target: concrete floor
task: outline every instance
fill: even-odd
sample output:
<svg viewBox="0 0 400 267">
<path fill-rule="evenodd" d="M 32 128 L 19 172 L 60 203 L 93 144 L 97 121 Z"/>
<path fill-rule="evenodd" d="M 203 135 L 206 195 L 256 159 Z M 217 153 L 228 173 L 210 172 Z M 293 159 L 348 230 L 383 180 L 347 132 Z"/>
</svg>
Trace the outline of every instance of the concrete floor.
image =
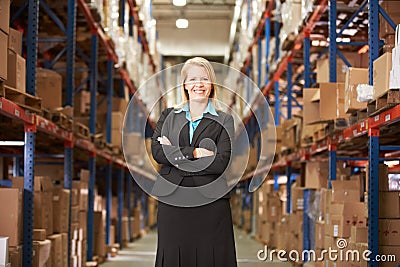
<svg viewBox="0 0 400 267">
<path fill-rule="evenodd" d="M 105 263 L 100 266 L 105 267 L 153 267 L 155 260 L 157 236 L 157 231 L 151 231 L 140 239 L 128 245 L 128 247 L 121 250 L 117 256 L 113 258 L 109 258 Z M 267 266 L 280 267 L 291 267 L 292 265 L 288 263 L 277 262 L 277 261 L 272 262 L 268 261 L 264 262 L 258 260 L 257 255 L 258 251 L 265 247 L 260 243 L 241 230 L 235 228 L 235 236 L 238 267 L 263 267 Z"/>
</svg>

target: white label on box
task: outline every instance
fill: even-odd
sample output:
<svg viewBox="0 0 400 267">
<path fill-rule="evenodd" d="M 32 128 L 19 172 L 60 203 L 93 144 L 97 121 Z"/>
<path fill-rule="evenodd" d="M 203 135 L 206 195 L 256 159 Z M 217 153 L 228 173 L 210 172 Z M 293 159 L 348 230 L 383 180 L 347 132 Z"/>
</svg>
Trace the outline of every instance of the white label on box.
<svg viewBox="0 0 400 267">
<path fill-rule="evenodd" d="M 2 102 L 0 102 L 0 109 L 2 109 Z"/>
<path fill-rule="evenodd" d="M 355 128 L 353 131 L 353 135 L 357 135 L 357 130 Z"/>
<path fill-rule="evenodd" d="M 390 120 L 390 114 L 387 114 L 385 117 L 385 122 Z"/>
<path fill-rule="evenodd" d="M 362 128 L 366 125 L 365 124 L 364 122 L 361 122 L 361 126 Z"/>
<path fill-rule="evenodd" d="M 339 233 L 338 234 L 339 230 L 339 226 L 338 225 L 334 225 L 333 230 L 333 236 L 336 237 L 337 237 Z"/>
<path fill-rule="evenodd" d="M 59 196 L 55 195 L 57 196 L 53 196 L 53 201 L 59 201 Z"/>
<path fill-rule="evenodd" d="M 14 111 L 15 116 L 19 117 L 20 115 L 20 114 L 19 110 L 15 109 L 15 113 Z"/>
<path fill-rule="evenodd" d="M 379 121 L 379 115 L 377 115 L 374 117 L 374 121 Z"/>
</svg>

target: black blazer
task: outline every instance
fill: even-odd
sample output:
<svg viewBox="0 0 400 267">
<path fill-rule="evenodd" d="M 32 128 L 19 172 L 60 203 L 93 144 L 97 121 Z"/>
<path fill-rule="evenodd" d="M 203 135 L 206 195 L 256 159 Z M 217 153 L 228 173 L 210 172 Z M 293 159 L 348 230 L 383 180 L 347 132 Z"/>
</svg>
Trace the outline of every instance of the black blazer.
<svg viewBox="0 0 400 267">
<path fill-rule="evenodd" d="M 210 198 L 218 198 L 223 196 L 229 199 L 229 189 L 224 172 L 230 162 L 232 151 L 232 142 L 234 135 L 234 122 L 232 116 L 221 111 L 217 111 L 218 116 L 216 116 L 206 113 L 197 127 L 193 135 L 192 143 L 189 142 L 189 123 L 184 112 L 175 113 L 173 108 L 168 108 L 162 112 L 153 135 L 152 140 L 151 149 L 153 157 L 162 166 L 151 193 L 157 196 L 165 196 L 174 192 L 186 177 L 191 177 L 194 184 L 203 195 Z M 200 147 L 214 151 L 215 156 L 195 159 L 193 155 L 194 149 Z M 161 136 L 166 136 L 171 142 L 171 146 L 159 144 L 157 138 Z M 203 186 L 212 182 L 212 186 Z"/>
</svg>

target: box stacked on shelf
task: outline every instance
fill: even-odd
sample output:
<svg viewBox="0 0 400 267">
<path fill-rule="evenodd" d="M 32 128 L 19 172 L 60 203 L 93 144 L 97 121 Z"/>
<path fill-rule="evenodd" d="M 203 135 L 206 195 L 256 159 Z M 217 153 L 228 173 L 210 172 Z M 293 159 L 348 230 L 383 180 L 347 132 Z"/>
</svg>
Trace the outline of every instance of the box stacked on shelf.
<svg viewBox="0 0 400 267">
<path fill-rule="evenodd" d="M 95 211 L 94 214 L 94 255 L 101 257 L 105 257 L 107 253 L 106 249 L 106 245 L 105 224 L 106 212 L 104 211 Z"/>
<path fill-rule="evenodd" d="M 79 180 L 73 180 L 72 185 L 71 210 L 71 258 L 72 266 L 84 266 L 86 263 L 87 230 L 87 222 L 88 200 L 88 193 L 89 171 L 82 169 L 80 172 Z"/>
<path fill-rule="evenodd" d="M 8 47 L 7 70 L 7 79 L 5 83 L 6 85 L 23 93 L 27 92 L 26 91 L 26 64 L 25 59 L 21 56 L 22 48 L 22 32 L 10 28 L 8 38 Z"/>
<path fill-rule="evenodd" d="M 393 179 L 395 175 L 391 174 L 386 165 L 380 163 L 379 168 L 379 227 L 378 231 L 379 239 L 379 254 L 391 254 L 396 255 L 396 259 L 400 259 L 400 237 L 399 233 L 400 227 L 400 193 L 397 180 Z M 381 266 L 396 266 L 396 264 L 392 262 L 386 262 Z"/>
<path fill-rule="evenodd" d="M 10 12 L 10 0 L 0 1 L 0 54 L 0 58 L 2 58 L 3 64 L 0 65 L 0 80 L 2 81 L 7 80 L 7 59 L 8 51 L 7 53 L 8 41 L 9 28 Z"/>
<path fill-rule="evenodd" d="M 344 112 L 349 113 L 354 113 L 355 111 L 363 109 L 367 107 L 367 102 L 361 102 L 357 101 L 357 86 L 362 85 L 367 85 L 369 82 L 369 72 L 367 68 L 355 68 L 349 67 L 346 73 L 345 84 L 345 99 Z"/>
</svg>

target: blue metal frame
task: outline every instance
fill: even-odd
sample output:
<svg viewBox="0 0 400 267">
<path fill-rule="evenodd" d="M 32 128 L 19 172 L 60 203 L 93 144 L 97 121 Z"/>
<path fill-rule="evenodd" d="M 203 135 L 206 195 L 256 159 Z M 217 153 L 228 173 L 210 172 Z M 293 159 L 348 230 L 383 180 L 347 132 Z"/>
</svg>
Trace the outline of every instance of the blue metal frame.
<svg viewBox="0 0 400 267">
<path fill-rule="evenodd" d="M 373 61 L 377 59 L 379 56 L 379 5 L 378 1 L 368 1 L 369 23 L 368 33 L 369 41 L 368 39 L 369 47 L 369 84 L 373 86 Z"/>
<path fill-rule="evenodd" d="M 336 180 L 336 172 L 337 154 L 336 147 L 334 146 L 329 146 L 329 174 L 328 185 L 328 189 L 330 189 L 332 188 L 331 183 L 332 180 Z"/>
<path fill-rule="evenodd" d="M 64 163 L 64 188 L 70 190 L 69 207 L 69 214 L 71 214 L 72 193 L 71 191 L 72 187 L 73 165 L 73 152 L 72 143 L 65 143 L 64 154 L 65 152 Z M 68 228 L 68 240 L 71 240 L 71 221 L 72 217 L 70 216 L 69 215 Z M 71 255 L 71 245 L 69 241 L 68 244 L 68 255 Z M 70 257 L 68 257 L 68 267 L 69 265 L 70 267 L 71 263 Z"/>
<path fill-rule="evenodd" d="M 92 34 L 91 46 L 91 57 L 90 66 L 91 70 L 90 75 L 90 101 L 91 99 L 90 108 L 90 133 L 95 135 L 96 131 L 96 109 L 97 78 L 98 66 L 97 62 L 98 58 L 98 37 L 96 34 Z M 93 230 L 94 202 L 94 193 L 96 173 L 96 155 L 91 154 L 89 160 L 89 168 L 90 174 L 89 185 L 88 204 L 88 215 L 87 248 L 87 260 L 91 262 L 93 255 Z"/>
<path fill-rule="evenodd" d="M 92 134 L 96 134 L 96 111 L 97 105 L 96 107 L 97 81 L 97 74 L 98 66 L 97 62 L 98 56 L 98 37 L 96 34 L 92 34 L 91 46 L 91 50 L 90 69 L 91 69 L 90 76 L 90 124 L 89 126 L 91 135 Z"/>
<path fill-rule="evenodd" d="M 67 35 L 67 31 L 64 25 L 60 19 L 58 17 L 48 6 L 43 0 L 42 0 L 40 1 L 39 1 L 41 6 L 43 9 L 51 18 L 64 34 Z"/>
<path fill-rule="evenodd" d="M 68 0 L 68 10 L 67 35 L 66 52 L 67 60 L 66 65 L 67 63 L 66 78 L 66 101 L 65 105 L 73 107 L 74 103 L 73 98 L 74 89 L 75 83 L 74 85 L 75 78 L 74 74 L 75 64 L 76 37 L 75 33 L 76 31 L 76 0 Z"/>
<path fill-rule="evenodd" d="M 337 34 L 337 37 L 340 37 L 343 33 L 344 30 L 348 28 L 348 27 L 358 15 L 366 6 L 368 2 L 368 0 L 365 0 L 360 6 L 358 9 L 350 18 L 340 30 Z"/>
<path fill-rule="evenodd" d="M 389 24 L 393 29 L 394 30 L 396 29 L 396 25 L 390 17 L 382 7 L 379 7 L 379 12 L 383 17 Z"/>
<path fill-rule="evenodd" d="M 107 71 L 108 75 L 107 84 L 107 104 L 106 125 L 106 141 L 107 143 L 111 143 L 112 139 L 112 111 L 113 91 L 114 91 L 113 84 L 114 80 L 113 77 L 114 63 L 113 61 L 109 59 L 107 63 Z"/>
<path fill-rule="evenodd" d="M 369 163 L 368 188 L 368 248 L 371 253 L 370 258 L 373 259 L 378 255 L 378 249 L 379 241 L 378 237 L 379 211 L 379 188 L 378 190 L 379 182 L 379 129 L 370 129 L 369 138 L 369 152 L 368 157 Z M 377 267 L 379 262 L 370 261 L 369 266 L 372 267 Z"/>
<path fill-rule="evenodd" d="M 288 214 L 291 213 L 291 188 L 292 180 L 291 182 L 292 171 L 292 167 L 290 162 L 288 162 L 286 167 L 287 185 L 287 189 L 286 187 L 287 193 L 286 211 Z"/>
<path fill-rule="evenodd" d="M 337 13 L 336 0 L 330 0 L 329 3 L 329 41 L 330 39 L 329 48 L 329 80 L 331 83 L 335 83 L 337 81 L 336 72 L 337 61 L 336 56 L 337 47 L 336 42 L 337 33 L 336 32 L 336 21 Z"/>
<path fill-rule="evenodd" d="M 28 22 L 27 41 L 26 39 L 27 45 L 26 70 L 26 92 L 32 95 L 36 96 L 36 65 L 37 61 L 38 41 L 39 9 L 39 4 L 38 0 L 29 0 L 28 9 L 28 18 L 29 24 Z"/>
<path fill-rule="evenodd" d="M 23 267 L 32 266 L 33 245 L 33 241 L 34 205 L 34 161 L 35 139 L 35 133 L 30 131 L 25 130 L 24 162 L 24 193 L 23 200 L 24 204 L 23 213 L 24 214 L 23 219 Z"/>
<path fill-rule="evenodd" d="M 311 86 L 311 79 L 310 74 L 311 70 L 310 65 L 310 50 L 311 46 L 310 37 L 309 33 L 307 33 L 304 39 L 304 43 L 303 47 L 304 55 L 303 59 L 304 63 L 304 83 L 305 81 L 304 87 L 306 88 L 310 88 Z"/>
<path fill-rule="evenodd" d="M 257 81 L 257 85 L 260 89 L 261 85 L 261 66 L 262 48 L 261 37 L 258 37 L 257 42 L 257 49 L 258 47 L 257 56 L 257 68 L 258 74 Z"/>
<path fill-rule="evenodd" d="M 275 102 L 274 107 L 275 107 L 274 111 L 275 111 L 274 117 L 275 121 L 275 125 L 280 125 L 280 104 L 279 85 L 279 81 L 274 81 L 274 86 Z M 274 24 L 275 30 L 274 28 L 275 38 L 275 59 L 276 63 L 278 61 L 280 56 L 279 54 L 280 50 L 279 51 L 280 45 L 280 40 L 279 35 L 280 29 L 280 25 L 279 21 L 275 20 Z"/>
<path fill-rule="evenodd" d="M 92 261 L 93 255 L 93 251 L 94 231 L 93 226 L 94 218 L 93 220 L 94 214 L 94 192 L 96 176 L 96 155 L 91 153 L 90 152 L 89 163 L 89 173 L 90 173 L 89 177 L 88 202 L 87 225 L 87 259 L 88 261 Z"/>
<path fill-rule="evenodd" d="M 303 249 L 305 250 L 309 250 L 310 248 L 310 239 L 309 241 L 310 231 L 309 227 L 310 225 L 310 219 L 308 216 L 308 202 L 310 194 L 310 189 L 305 189 L 303 193 L 304 201 L 303 223 Z M 307 252 L 305 255 L 304 262 L 306 262 L 309 260 L 308 257 Z"/>
<path fill-rule="evenodd" d="M 107 245 L 111 245 L 111 240 L 110 231 L 111 223 L 112 203 L 112 163 L 108 162 L 106 169 L 106 231 L 106 243 Z"/>
<path fill-rule="evenodd" d="M 118 224 L 117 241 L 120 245 L 121 249 L 123 247 L 122 228 L 122 222 L 124 203 L 124 170 L 123 168 L 119 168 L 118 189 Z"/>
<path fill-rule="evenodd" d="M 128 212 L 127 217 L 128 215 L 128 229 L 129 241 L 132 241 L 131 237 L 132 237 L 131 227 L 132 221 L 132 215 L 131 208 L 132 210 L 131 203 L 132 185 L 132 178 L 130 173 L 129 170 L 126 174 L 127 182 L 127 191 L 126 204 Z"/>
</svg>

